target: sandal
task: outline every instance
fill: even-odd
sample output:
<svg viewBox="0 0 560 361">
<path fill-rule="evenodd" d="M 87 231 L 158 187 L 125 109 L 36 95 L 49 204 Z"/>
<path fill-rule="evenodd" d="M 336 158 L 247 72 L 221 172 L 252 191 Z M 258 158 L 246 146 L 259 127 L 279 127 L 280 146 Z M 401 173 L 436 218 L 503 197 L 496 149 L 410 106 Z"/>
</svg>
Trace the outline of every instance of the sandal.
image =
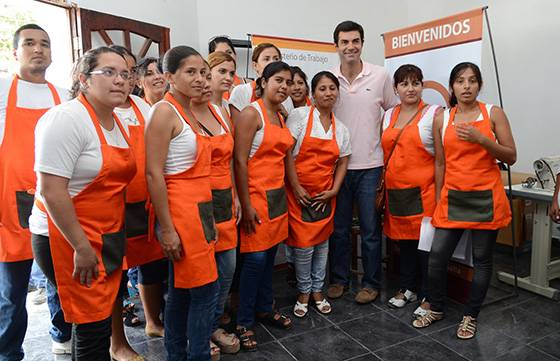
<svg viewBox="0 0 560 361">
<path fill-rule="evenodd" d="M 245 328 L 247 327 L 238 326 L 235 331 L 236 335 L 240 341 L 240 345 L 243 350 L 251 352 L 257 350 L 257 345 L 256 336 L 252 330 Z"/>
<path fill-rule="evenodd" d="M 286 330 L 292 328 L 292 320 L 287 316 L 277 311 L 273 311 L 272 313 L 267 313 L 264 317 L 259 317 L 259 321 L 260 321 L 273 327 Z"/>
<path fill-rule="evenodd" d="M 294 306 L 293 311 L 293 313 L 296 317 L 301 318 L 305 317 L 307 315 L 308 311 L 308 303 L 302 303 L 298 300 Z"/>
<path fill-rule="evenodd" d="M 459 339 L 466 340 L 471 339 L 475 336 L 477 325 L 477 323 L 476 319 L 471 316 L 463 316 L 463 318 L 459 325 L 458 329 L 456 334 Z"/>
<path fill-rule="evenodd" d="M 405 307 L 407 303 L 411 302 L 415 302 L 417 299 L 417 294 L 409 290 L 405 290 L 404 293 L 401 289 L 397 294 L 388 301 L 388 306 L 392 308 L 400 308 Z"/>
<path fill-rule="evenodd" d="M 233 334 L 227 333 L 223 328 L 218 328 L 212 335 L 212 340 L 220 349 L 222 353 L 229 354 L 236 354 L 240 349 L 240 342 L 238 338 Z"/>
<path fill-rule="evenodd" d="M 420 317 L 416 319 L 412 322 L 413 327 L 418 328 L 424 328 L 429 326 L 433 323 L 435 322 L 443 319 L 443 312 L 438 312 L 430 310 L 426 310 L 427 312 L 425 315 Z"/>
<path fill-rule="evenodd" d="M 318 311 L 322 314 L 329 314 L 332 312 L 332 308 L 330 304 L 325 297 L 320 301 L 315 301 L 315 305 Z"/>
<path fill-rule="evenodd" d="M 219 361 L 221 357 L 221 354 L 220 349 L 216 344 L 211 341 L 210 342 L 210 351 L 211 361 Z"/>
<path fill-rule="evenodd" d="M 138 316 L 134 313 L 134 307 L 133 303 L 123 307 L 122 316 L 124 325 L 128 327 L 136 327 L 141 326 L 142 322 Z"/>
</svg>

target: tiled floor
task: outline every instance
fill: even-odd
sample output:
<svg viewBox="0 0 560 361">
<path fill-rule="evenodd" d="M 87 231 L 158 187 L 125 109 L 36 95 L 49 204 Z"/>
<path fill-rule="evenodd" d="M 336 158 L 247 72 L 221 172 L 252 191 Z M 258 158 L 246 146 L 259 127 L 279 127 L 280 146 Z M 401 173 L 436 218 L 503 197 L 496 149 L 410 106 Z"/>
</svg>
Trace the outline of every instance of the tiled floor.
<svg viewBox="0 0 560 361">
<path fill-rule="evenodd" d="M 353 301 L 353 290 L 338 300 L 332 301 L 333 313 L 327 316 L 321 315 L 312 308 L 305 319 L 294 319 L 294 328 L 288 332 L 259 325 L 257 329 L 259 348 L 257 352 L 249 353 L 242 352 L 233 356 L 223 356 L 222 360 L 256 361 L 275 360 L 354 360 L 358 361 L 373 360 L 424 360 L 441 361 L 464 360 L 537 361 L 560 360 L 560 304 L 521 290 L 519 296 L 485 306 L 480 314 L 477 338 L 469 341 L 460 341 L 455 336 L 456 326 L 461 317 L 462 306 L 450 300 L 446 319 L 424 330 L 416 330 L 410 324 L 412 312 L 416 306 L 411 305 L 399 310 L 388 309 L 386 302 L 398 287 L 397 278 L 386 276 L 381 297 L 374 304 L 361 306 Z M 49 320 L 46 305 L 38 306 L 29 305 L 30 312 L 28 333 L 24 346 L 27 360 L 47 361 L 56 360 L 70 360 L 70 357 L 56 357 L 50 356 Z M 144 337 L 142 328 L 126 328 L 135 349 L 151 361 L 166 360 L 162 340 L 148 340 Z M 275 273 L 274 285 L 276 302 L 283 312 L 290 313 L 297 292 L 286 285 L 284 270 Z M 493 279 L 486 301 L 488 303 L 510 293 L 512 288 Z M 502 249 L 495 252 L 496 269 L 508 269 L 511 262 L 509 254 Z M 521 275 L 528 271 L 528 256 L 523 254 L 520 261 Z"/>
</svg>

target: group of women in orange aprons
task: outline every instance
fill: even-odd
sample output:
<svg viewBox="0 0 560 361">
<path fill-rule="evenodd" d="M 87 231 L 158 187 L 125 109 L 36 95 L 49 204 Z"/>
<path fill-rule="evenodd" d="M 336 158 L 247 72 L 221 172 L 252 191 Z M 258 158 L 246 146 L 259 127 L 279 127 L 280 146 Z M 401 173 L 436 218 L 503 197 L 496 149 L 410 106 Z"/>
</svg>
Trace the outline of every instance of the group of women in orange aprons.
<svg viewBox="0 0 560 361">
<path fill-rule="evenodd" d="M 511 213 L 497 161 L 512 165 L 516 159 L 516 149 L 507 117 L 499 107 L 479 102 L 477 97 L 482 86 L 482 76 L 477 65 L 467 62 L 456 65 L 450 74 L 449 87 L 451 91 L 450 108 L 443 111 L 439 106 L 426 105 L 422 100 L 423 76 L 419 68 L 410 64 L 401 66 L 394 74 L 394 88 L 402 103 L 386 112 L 383 127 L 382 144 L 385 160 L 385 209 L 383 229 L 387 237 L 399 242 L 401 288 L 389 302 L 390 307 L 400 308 L 420 298 L 421 304 L 414 312 L 413 327 L 424 328 L 443 318 L 446 283 L 447 265 L 463 233 L 470 231 L 474 266 L 474 275 L 468 300 L 456 334 L 459 339 L 471 339 L 476 333 L 476 320 L 487 291 L 492 273 L 492 253 L 498 230 L 508 225 L 511 220 Z M 418 249 L 421 230 L 428 233 L 430 227 L 436 227 L 429 253 Z M 422 285 L 417 293 L 416 286 L 417 269 L 421 270 Z"/>
<path fill-rule="evenodd" d="M 247 84 L 236 76 L 235 49 L 226 37 L 211 41 L 208 61 L 188 45 L 168 49 L 161 61 L 143 60 L 138 69 L 133 55 L 117 47 L 102 47 L 88 51 L 74 68 L 74 99 L 47 112 L 37 127 L 36 169 L 38 182 L 34 216 L 48 228 L 48 236 L 33 237 L 34 246 L 46 244 L 50 252 L 41 252 L 39 264 L 57 288 L 66 320 L 73 323 L 73 353 L 75 360 L 143 360 L 126 342 L 120 316 L 122 303 L 118 297 L 123 271 L 129 267 L 140 266 L 140 293 L 146 310 L 146 333 L 164 337 L 168 360 L 216 360 L 221 353 L 256 350 L 255 320 L 284 329 L 292 327 L 292 319 L 274 309 L 272 273 L 278 245 L 285 241 L 292 248 L 299 293 L 293 312 L 296 317 L 305 317 L 310 300 L 320 313 L 331 313 L 331 305 L 322 294 L 336 195 L 343 182 L 350 150 L 348 130 L 331 112 L 338 98 L 339 79 L 328 71 L 315 74 L 309 90 L 305 73 L 281 61 L 280 51 L 272 44 L 261 44 L 253 51 L 253 65 L 259 78 Z M 401 307 L 417 298 L 415 284 L 417 260 L 421 259 L 428 283 L 421 296 L 427 298 L 417 311 L 413 327 L 425 327 L 442 318 L 446 265 L 464 229 L 472 229 L 475 277 L 467 310 L 457 334 L 461 339 L 474 336 L 477 315 L 488 286 L 492 247 L 497 230 L 509 223 L 510 213 L 495 159 L 513 164 L 516 152 L 508 122 L 502 110 L 476 101 L 483 80 L 476 65 L 462 62 L 451 73 L 452 108 L 445 111 L 422 103 L 422 73 L 416 66 L 406 65 L 395 72 L 395 89 L 402 103 L 386 113 L 382 142 L 385 153 L 386 210 L 384 228 L 388 237 L 401 243 L 402 289 L 389 302 L 392 307 Z M 239 305 L 234 335 L 224 331 L 224 308 L 237 265 L 239 272 Z M 416 252 L 423 218 L 431 217 L 436 230 L 429 262 Z M 163 325 L 159 316 L 167 266 L 169 285 Z M 137 73 L 145 100 L 130 95 Z M 296 82 L 296 97 L 289 98 Z"/>
</svg>

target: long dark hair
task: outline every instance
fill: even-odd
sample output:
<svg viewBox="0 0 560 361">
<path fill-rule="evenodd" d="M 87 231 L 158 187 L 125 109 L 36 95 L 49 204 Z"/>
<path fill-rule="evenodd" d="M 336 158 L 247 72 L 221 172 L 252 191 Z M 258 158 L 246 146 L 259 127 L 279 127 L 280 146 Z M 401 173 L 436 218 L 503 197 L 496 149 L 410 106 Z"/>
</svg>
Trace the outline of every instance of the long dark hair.
<svg viewBox="0 0 560 361">
<path fill-rule="evenodd" d="M 155 63 L 158 70 L 162 73 L 160 64 L 159 63 L 159 59 L 158 59 L 154 57 L 147 57 L 142 59 L 137 63 L 136 72 L 138 81 L 139 80 L 145 76 L 148 70 L 149 65 L 153 63 Z M 134 94 L 141 97 L 145 96 L 144 89 L 138 86 L 137 86 Z"/>
<path fill-rule="evenodd" d="M 406 80 L 417 81 L 423 83 L 423 74 L 421 69 L 415 65 L 411 64 L 404 64 L 398 68 L 395 72 L 393 77 L 394 87 L 396 88 L 398 84 Z"/>
<path fill-rule="evenodd" d="M 97 48 L 89 50 L 81 57 L 78 60 L 74 66 L 72 73 L 72 85 L 70 90 L 70 94 L 71 98 L 75 98 L 84 90 L 81 86 L 79 76 L 83 74 L 88 78 L 90 77 L 90 72 L 94 70 L 99 64 L 98 60 L 101 55 L 107 53 L 113 53 L 121 56 L 124 60 L 124 56 L 122 55 L 116 50 L 106 46 L 102 46 Z"/>
<path fill-rule="evenodd" d="M 291 69 L 293 76 L 298 75 L 302 78 L 305 84 L 306 90 L 306 96 L 309 95 L 309 91 L 308 80 L 307 76 L 303 70 L 300 67 L 296 66 L 291 66 Z"/>
<path fill-rule="evenodd" d="M 456 96 L 453 91 L 453 85 L 458 77 L 467 69 L 471 69 L 475 75 L 479 85 L 479 91 L 482 87 L 483 81 L 480 69 L 477 65 L 471 62 L 463 62 L 456 65 L 452 70 L 450 74 L 449 83 L 450 90 L 451 92 L 451 96 L 449 101 L 452 108 L 457 104 L 457 100 Z"/>
<path fill-rule="evenodd" d="M 262 81 L 264 80 L 268 81 L 271 77 L 278 73 L 282 71 L 287 71 L 291 74 L 293 79 L 293 73 L 291 67 L 287 63 L 280 61 L 276 61 L 278 62 L 273 62 L 268 64 L 264 69 L 261 77 L 256 80 L 256 93 L 259 98 L 264 95 L 264 90 L 262 86 Z"/>
<path fill-rule="evenodd" d="M 322 78 L 327 78 L 331 80 L 339 90 L 340 84 L 338 78 L 332 73 L 328 71 L 321 71 L 314 76 L 311 82 L 311 94 L 313 94 L 319 82 Z"/>
<path fill-rule="evenodd" d="M 174 74 L 176 73 L 186 59 L 191 56 L 202 56 L 194 48 L 187 46 L 177 46 L 170 49 L 164 54 L 162 62 L 162 71 L 167 72 Z"/>
<path fill-rule="evenodd" d="M 210 54 L 216 51 L 216 48 L 218 44 L 223 43 L 227 44 L 230 49 L 232 50 L 233 54 L 237 54 L 234 46 L 231 40 L 226 36 L 216 36 L 209 41 L 208 46 L 209 50 L 209 54 Z"/>
</svg>

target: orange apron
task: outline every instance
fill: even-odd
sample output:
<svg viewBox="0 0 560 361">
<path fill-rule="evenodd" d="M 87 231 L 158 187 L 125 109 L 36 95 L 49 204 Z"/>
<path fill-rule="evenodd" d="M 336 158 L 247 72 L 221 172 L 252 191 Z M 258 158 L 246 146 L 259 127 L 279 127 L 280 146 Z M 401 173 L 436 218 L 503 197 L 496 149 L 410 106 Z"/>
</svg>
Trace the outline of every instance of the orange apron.
<svg viewBox="0 0 560 361">
<path fill-rule="evenodd" d="M 169 207 L 174 226 L 181 240 L 183 251 L 183 257 L 178 261 L 173 262 L 174 268 L 174 287 L 179 288 L 195 288 L 216 281 L 218 276 L 215 258 L 215 245 L 216 235 L 214 225 L 212 194 L 209 180 L 211 172 L 211 165 L 212 149 L 211 138 L 200 134 L 196 132 L 196 140 L 197 154 L 195 164 L 190 168 L 177 174 L 165 175 L 167 187 Z M 192 128 L 190 120 L 185 113 L 182 107 L 173 97 L 171 93 L 167 93 L 164 98 L 178 110 L 186 124 Z"/>
<path fill-rule="evenodd" d="M 310 136 L 313 126 L 313 114 L 316 107 L 312 106 L 309 112 L 306 131 L 300 150 L 295 160 L 295 167 L 300 184 L 312 197 L 321 192 L 332 188 L 336 163 L 339 158 L 340 153 L 336 138 L 336 127 L 333 114 L 331 112 L 331 127 L 333 135 L 331 139 L 321 139 Z M 288 186 L 289 233 L 287 244 L 293 247 L 303 248 L 312 247 L 328 239 L 333 230 L 334 221 L 335 197 L 331 199 L 324 211 L 317 211 L 310 207 L 306 207 L 299 204 L 292 190 Z"/>
<path fill-rule="evenodd" d="M 435 227 L 442 228 L 457 228 L 494 230 L 507 226 L 511 220 L 511 212 L 502 181 L 500 171 L 496 162 L 496 158 L 480 145 L 459 139 L 456 133 L 454 119 L 457 108 L 455 107 L 450 110 L 449 122 L 443 136 L 445 159 L 445 176 L 440 199 L 436 207 L 432 222 Z M 496 140 L 485 104 L 478 102 L 483 120 L 470 123 L 484 135 L 495 141 Z"/>
<path fill-rule="evenodd" d="M 102 130 L 95 112 L 85 97 L 81 95 L 77 98 L 87 110 L 94 125 L 101 144 L 102 166 L 96 178 L 80 192 L 71 199 L 79 222 L 99 260 L 99 277 L 92 281 L 92 285 L 88 288 L 72 277 L 74 266 L 73 257 L 75 251 L 53 222 L 49 215 L 48 220 L 50 247 L 58 291 L 66 322 L 78 324 L 89 323 L 107 319 L 110 315 L 120 286 L 122 265 L 126 244 L 124 225 L 125 205 L 124 198 L 125 189 L 136 173 L 136 164 L 132 149 L 115 147 L 108 144 Z M 117 116 L 113 114 L 115 122 L 130 147 L 130 142 L 127 134 Z M 37 200 L 38 207 L 45 212 L 45 206 Z"/>
<path fill-rule="evenodd" d="M 284 167 L 284 159 L 289 148 L 294 142 L 290 132 L 285 126 L 283 118 L 279 115 L 282 127 L 272 124 L 269 120 L 267 112 L 262 99 L 258 99 L 257 103 L 262 113 L 264 125 L 264 134 L 262 143 L 254 155 L 248 161 L 248 184 L 251 204 L 261 220 L 261 224 L 256 224 L 256 232 L 248 235 L 241 229 L 240 244 L 240 253 L 265 251 L 285 240 L 288 235 L 288 218 L 286 193 L 284 183 L 285 172 Z"/>
<path fill-rule="evenodd" d="M 249 84 L 251 84 L 252 94 L 251 92 L 251 97 L 250 101 L 251 103 L 257 101 L 259 98 L 256 93 L 256 81 L 253 81 Z M 263 106 L 264 108 L 264 105 Z"/>
<path fill-rule="evenodd" d="M 391 240 L 418 240 L 420 236 L 420 228 L 423 217 L 431 217 L 435 207 L 435 197 L 434 156 L 426 151 L 421 139 L 418 124 L 424 115 L 421 111 L 410 124 L 405 127 L 387 167 L 385 172 L 386 202 L 383 231 Z M 393 110 L 388 128 L 383 132 L 381 142 L 386 162 L 390 152 L 401 129 L 394 128 L 401 109 L 399 104 Z M 424 105 L 421 101 L 418 108 L 421 109 Z"/>
<path fill-rule="evenodd" d="M 212 161 L 210 181 L 212 191 L 213 209 L 218 235 L 215 251 L 220 252 L 236 248 L 237 244 L 237 228 L 235 215 L 233 186 L 231 169 L 234 143 L 233 136 L 223 119 L 218 115 L 213 106 L 209 102 L 208 106 L 213 115 L 220 124 L 224 130 L 224 134 L 211 136 L 212 154 Z"/>
<path fill-rule="evenodd" d="M 8 95 L 5 122 L 4 135 L 0 149 L 0 208 L 0 262 L 12 262 L 33 259 L 28 221 L 32 210 L 36 180 L 36 175 L 33 169 L 34 163 L 34 133 L 36 125 L 39 119 L 48 109 L 17 108 L 17 91 L 18 77 L 14 75 Z M 51 92 L 56 105 L 60 104 L 60 98 L 54 86 L 47 81 L 47 85 Z"/>
<path fill-rule="evenodd" d="M 130 102 L 140 125 L 129 125 L 130 140 L 136 161 L 137 171 L 135 176 L 126 189 L 126 211 L 125 226 L 127 241 L 126 257 L 123 263 L 123 269 L 126 269 L 145 264 L 165 257 L 159 243 L 154 240 L 149 240 L 148 235 L 148 214 L 146 208 L 146 203 L 148 195 L 145 173 L 145 143 L 144 139 L 145 119 L 135 102 L 129 97 Z"/>
</svg>

